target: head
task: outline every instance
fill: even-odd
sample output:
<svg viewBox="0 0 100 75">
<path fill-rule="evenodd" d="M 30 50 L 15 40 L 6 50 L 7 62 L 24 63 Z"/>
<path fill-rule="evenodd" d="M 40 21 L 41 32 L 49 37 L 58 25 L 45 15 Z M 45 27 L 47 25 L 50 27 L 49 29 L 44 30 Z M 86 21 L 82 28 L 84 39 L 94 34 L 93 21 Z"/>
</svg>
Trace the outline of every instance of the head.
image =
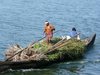
<svg viewBox="0 0 100 75">
<path fill-rule="evenodd" d="M 45 25 L 48 26 L 49 24 L 49 22 L 47 21 L 45 21 Z"/>
<path fill-rule="evenodd" d="M 72 31 L 76 31 L 76 28 L 74 27 L 73 26 Z"/>
</svg>

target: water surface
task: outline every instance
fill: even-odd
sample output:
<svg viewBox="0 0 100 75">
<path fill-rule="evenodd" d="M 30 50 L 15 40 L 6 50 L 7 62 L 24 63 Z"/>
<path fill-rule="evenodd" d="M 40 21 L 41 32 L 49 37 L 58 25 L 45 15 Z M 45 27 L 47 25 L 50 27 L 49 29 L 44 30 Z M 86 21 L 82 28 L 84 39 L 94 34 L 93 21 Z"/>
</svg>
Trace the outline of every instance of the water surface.
<svg viewBox="0 0 100 75">
<path fill-rule="evenodd" d="M 66 62 L 58 64 L 55 64 L 51 66 L 44 69 L 30 70 L 24 70 L 14 71 L 7 73 L 3 74 L 6 75 L 48 75 L 99 75 L 100 71 L 100 32 L 100 0 L 0 0 L 0 60 L 4 60 L 4 53 L 6 49 L 10 44 L 14 44 L 17 43 L 21 45 L 22 47 L 26 47 L 31 41 L 35 41 L 43 37 L 43 31 L 44 21 L 47 20 L 53 24 L 56 28 L 56 30 L 60 30 L 55 34 L 55 36 L 59 36 L 66 35 L 70 31 L 72 27 L 76 27 L 76 28 L 81 34 L 81 36 L 85 37 L 93 34 L 94 33 L 98 34 L 96 39 L 95 44 L 84 56 L 84 58 L 78 61 L 74 61 Z"/>
</svg>

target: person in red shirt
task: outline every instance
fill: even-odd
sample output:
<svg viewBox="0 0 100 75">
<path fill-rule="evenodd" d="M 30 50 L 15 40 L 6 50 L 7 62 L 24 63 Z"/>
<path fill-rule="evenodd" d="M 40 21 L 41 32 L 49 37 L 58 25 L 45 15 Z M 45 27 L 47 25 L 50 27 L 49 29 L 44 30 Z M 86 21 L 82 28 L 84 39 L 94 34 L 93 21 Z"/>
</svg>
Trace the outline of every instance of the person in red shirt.
<svg viewBox="0 0 100 75">
<path fill-rule="evenodd" d="M 45 21 L 44 33 L 45 33 L 47 43 L 50 43 L 53 36 L 53 31 L 55 30 L 54 26 L 47 21 Z"/>
</svg>

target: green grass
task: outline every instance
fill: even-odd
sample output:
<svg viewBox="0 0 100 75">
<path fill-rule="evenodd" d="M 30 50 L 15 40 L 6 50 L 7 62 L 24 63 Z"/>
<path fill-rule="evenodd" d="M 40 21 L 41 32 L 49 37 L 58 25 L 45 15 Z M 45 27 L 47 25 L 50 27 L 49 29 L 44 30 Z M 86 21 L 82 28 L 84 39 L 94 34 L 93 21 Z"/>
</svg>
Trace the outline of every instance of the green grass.
<svg viewBox="0 0 100 75">
<path fill-rule="evenodd" d="M 65 46 L 62 47 L 57 50 L 56 53 L 51 54 L 47 55 L 49 60 L 53 60 L 61 58 L 63 58 L 64 55 L 67 55 L 72 58 L 78 57 L 77 58 L 81 56 L 79 55 L 83 55 L 85 50 L 85 44 L 81 41 L 74 39 L 70 39 L 72 40 L 67 41 Z"/>
<path fill-rule="evenodd" d="M 75 57 L 79 57 L 79 56 L 84 54 L 85 49 L 85 45 L 82 41 L 74 39 L 69 39 L 71 40 L 68 40 L 64 46 L 60 48 L 57 49 L 56 52 L 49 54 L 47 54 L 47 57 L 48 61 L 55 60 L 60 58 L 64 58 L 62 57 L 66 54 L 73 58 Z M 49 45 L 44 41 L 40 43 L 36 43 L 34 46 L 33 50 L 36 50 L 41 53 L 44 53 L 48 51 L 48 48 L 52 47 L 52 45 L 53 45 L 62 39 L 58 38 L 53 38 L 52 43 Z"/>
<path fill-rule="evenodd" d="M 52 39 L 51 44 L 47 44 L 45 40 L 42 41 L 44 42 L 39 43 L 41 42 L 39 42 L 35 44 L 34 45 L 33 50 L 39 52 L 43 52 L 41 53 L 45 52 L 43 53 L 47 52 L 50 47 L 53 47 L 51 46 L 55 44 L 62 39 L 56 37 Z"/>
</svg>

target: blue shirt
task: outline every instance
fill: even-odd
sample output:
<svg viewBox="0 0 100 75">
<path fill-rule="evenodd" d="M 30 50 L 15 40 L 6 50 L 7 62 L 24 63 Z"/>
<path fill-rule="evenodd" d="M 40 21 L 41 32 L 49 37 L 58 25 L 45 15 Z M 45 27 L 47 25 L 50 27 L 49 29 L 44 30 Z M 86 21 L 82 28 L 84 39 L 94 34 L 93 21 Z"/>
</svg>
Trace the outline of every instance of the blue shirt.
<svg viewBox="0 0 100 75">
<path fill-rule="evenodd" d="M 75 31 L 71 31 L 69 35 L 71 37 L 76 37 L 77 36 L 77 32 Z"/>
</svg>

